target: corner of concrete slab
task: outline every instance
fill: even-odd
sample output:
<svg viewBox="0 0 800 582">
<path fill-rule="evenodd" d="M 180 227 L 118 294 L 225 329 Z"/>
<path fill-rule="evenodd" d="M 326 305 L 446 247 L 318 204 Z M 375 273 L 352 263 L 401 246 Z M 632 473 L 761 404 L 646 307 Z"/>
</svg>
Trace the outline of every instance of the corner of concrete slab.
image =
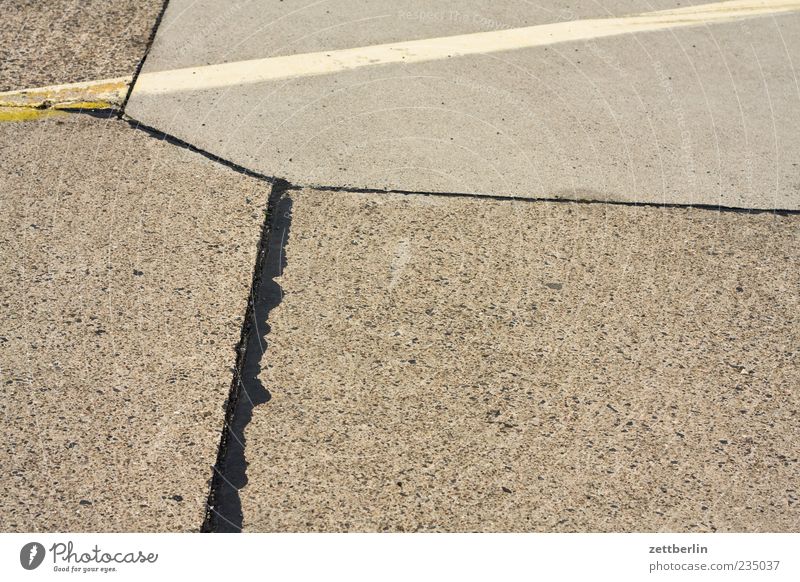
<svg viewBox="0 0 800 582">
<path fill-rule="evenodd" d="M 134 72 L 132 79 L 119 110 L 119 117 L 122 118 L 129 99 L 143 67 L 155 40 L 157 32 L 159 28 L 169 4 L 170 0 L 163 0 L 161 8 L 152 28 L 143 54 Z"/>
</svg>

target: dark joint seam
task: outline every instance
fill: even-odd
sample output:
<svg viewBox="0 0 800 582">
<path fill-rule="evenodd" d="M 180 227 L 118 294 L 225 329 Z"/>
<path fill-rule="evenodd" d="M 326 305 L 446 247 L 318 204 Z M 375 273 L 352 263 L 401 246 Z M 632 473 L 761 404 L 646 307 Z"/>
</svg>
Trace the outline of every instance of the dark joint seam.
<svg viewBox="0 0 800 582">
<path fill-rule="evenodd" d="M 264 286 L 272 282 L 276 273 L 270 262 L 275 256 L 284 257 L 280 239 L 276 249 L 273 237 L 282 226 L 287 233 L 289 217 L 279 216 L 288 199 L 289 182 L 275 179 L 270 193 L 257 249 L 251 284 L 238 344 L 235 349 L 236 357 L 229 395 L 226 402 L 224 422 L 221 429 L 216 461 L 212 471 L 204 519 L 200 532 L 241 531 L 242 525 L 241 501 L 236 484 L 241 487 L 246 480 L 246 469 L 244 429 L 249 422 L 254 407 L 269 400 L 269 391 L 260 385 L 252 389 L 265 392 L 263 399 L 253 402 L 256 394 L 251 394 L 246 384 L 254 382 L 259 383 L 257 375 L 260 370 L 264 353 L 253 353 L 253 349 L 270 330 L 266 318 L 279 301 L 263 292 Z M 237 455 L 231 455 L 231 446 L 241 448 Z M 279 272 L 283 265 L 277 265 Z M 249 400 L 249 406 L 243 402 Z"/>
<path fill-rule="evenodd" d="M 305 188 L 331 192 L 344 192 L 360 194 L 391 194 L 483 199 L 499 201 L 527 203 L 592 204 L 637 207 L 679 209 L 683 208 L 730 213 L 757 214 L 767 213 L 785 216 L 800 214 L 800 209 L 777 208 L 773 209 L 740 207 L 699 203 L 650 202 L 615 200 L 604 200 L 583 198 L 537 197 L 524 197 L 462 192 L 439 192 L 392 189 L 366 188 L 310 184 L 306 185 L 294 184 L 282 178 L 266 175 L 252 170 L 193 145 L 177 137 L 127 117 L 122 118 L 133 127 L 145 131 L 155 138 L 200 154 L 239 173 L 272 183 L 285 183 L 285 190 L 298 191 Z"/>
<path fill-rule="evenodd" d="M 135 69 L 132 79 L 122 103 L 117 113 L 118 118 L 122 118 L 125 109 L 132 93 L 134 87 L 155 40 L 156 34 L 159 28 L 167 8 L 170 0 L 163 0 L 162 6 L 150 33 L 143 55 Z"/>
</svg>

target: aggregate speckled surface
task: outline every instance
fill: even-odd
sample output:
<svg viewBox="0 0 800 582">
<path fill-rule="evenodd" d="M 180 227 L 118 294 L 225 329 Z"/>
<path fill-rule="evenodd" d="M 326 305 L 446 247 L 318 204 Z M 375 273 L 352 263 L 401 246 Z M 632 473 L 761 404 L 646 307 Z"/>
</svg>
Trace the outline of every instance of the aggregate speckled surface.
<svg viewBox="0 0 800 582">
<path fill-rule="evenodd" d="M 196 154 L 163 142 L 120 121 L 68 115 L 38 123 L 0 123 L 0 303 L 3 313 L 0 335 L 0 410 L 3 420 L 3 443 L 0 449 L 0 531 L 198 531 L 203 520 L 212 466 L 215 462 L 240 331 L 247 300 L 268 187 Z"/>
<path fill-rule="evenodd" d="M 247 434 L 248 483 L 241 493 L 246 531 L 364 530 L 457 531 L 800 531 L 800 366 L 797 360 L 800 217 L 687 209 L 303 191 L 292 192 L 294 207 L 283 276 L 278 279 L 285 296 L 269 317 L 270 330 L 260 378 L 273 398 L 255 409 Z"/>
<path fill-rule="evenodd" d="M 2 26 L 0 30 L 0 91 L 131 75 L 143 57 L 150 35 L 164 0 L 127 0 L 110 2 L 103 0 L 51 0 L 47 2 L 32 0 L 4 0 L 2 7 Z"/>
</svg>

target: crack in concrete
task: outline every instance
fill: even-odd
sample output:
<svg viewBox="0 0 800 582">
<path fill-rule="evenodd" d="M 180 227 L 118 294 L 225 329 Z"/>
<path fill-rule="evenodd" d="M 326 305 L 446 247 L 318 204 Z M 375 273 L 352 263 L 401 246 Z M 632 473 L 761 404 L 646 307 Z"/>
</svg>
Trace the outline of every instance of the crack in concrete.
<svg viewBox="0 0 800 582">
<path fill-rule="evenodd" d="M 755 214 L 768 213 L 782 215 L 789 215 L 800 214 L 800 210 L 792 209 L 760 209 L 697 203 L 667 203 L 632 201 L 620 199 L 601 199 L 577 197 L 522 197 L 464 192 L 440 192 L 361 188 L 341 186 L 307 185 L 300 186 L 292 185 L 289 189 L 296 190 L 307 188 L 323 191 L 373 194 L 392 194 L 485 199 L 499 201 L 509 201 L 521 203 L 539 203 L 543 202 L 565 204 L 594 204 L 623 206 L 710 210 L 720 212 Z"/>
<path fill-rule="evenodd" d="M 163 0 L 161 9 L 155 21 L 146 45 L 144 53 L 138 65 L 135 70 L 131 80 L 120 106 L 118 115 L 121 119 L 131 95 L 136 82 L 140 75 L 143 67 L 153 45 L 158 29 L 159 29 L 170 0 Z"/>
<path fill-rule="evenodd" d="M 254 408 L 269 401 L 272 395 L 259 378 L 263 359 L 268 348 L 267 336 L 270 331 L 268 315 L 282 300 L 283 291 L 275 279 L 280 276 L 286 264 L 285 246 L 290 231 L 292 202 L 288 192 L 289 183 L 280 180 L 274 182 L 269 198 L 255 265 L 251 288 L 239 343 L 236 348 L 237 359 L 216 461 L 211 480 L 206 514 L 201 532 L 235 533 L 241 531 L 243 526 L 240 491 L 247 483 L 246 437 L 245 430 L 251 419 Z"/>
<path fill-rule="evenodd" d="M 784 216 L 800 214 L 800 210 L 783 208 L 761 209 L 698 203 L 667 203 L 631 201 L 617 198 L 611 199 L 602 199 L 583 197 L 522 197 L 466 192 L 441 192 L 370 188 L 360 188 L 347 186 L 308 184 L 295 184 L 276 176 L 269 176 L 228 160 L 164 132 L 123 115 L 122 119 L 133 127 L 147 132 L 153 137 L 198 153 L 239 173 L 274 184 L 279 182 L 286 185 L 286 190 L 301 190 L 305 188 L 323 191 L 374 194 L 391 194 L 472 198 L 525 203 L 594 204 L 641 207 L 650 207 L 679 209 L 683 208 L 722 212 L 753 214 L 771 213 Z"/>
</svg>

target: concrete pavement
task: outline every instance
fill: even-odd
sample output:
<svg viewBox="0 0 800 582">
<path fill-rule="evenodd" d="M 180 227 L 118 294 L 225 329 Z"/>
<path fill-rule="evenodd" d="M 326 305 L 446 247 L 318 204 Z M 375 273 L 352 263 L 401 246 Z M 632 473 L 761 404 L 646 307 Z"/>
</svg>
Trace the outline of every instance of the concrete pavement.
<svg viewBox="0 0 800 582">
<path fill-rule="evenodd" d="M 269 401 L 254 408 L 246 433 L 247 483 L 240 493 L 246 531 L 797 531 L 800 522 L 796 488 L 799 465 L 797 334 L 800 217 L 586 204 L 500 201 L 411 195 L 377 195 L 303 190 L 289 192 L 292 210 L 279 285 L 283 300 L 270 311 L 266 353 L 258 359 Z"/>
<path fill-rule="evenodd" d="M 59 90 L 0 96 L 10 113 L 0 115 L 0 217 L 2 301 L 8 314 L 0 334 L 4 447 L 0 452 L 3 531 L 534 531 L 798 531 L 798 239 L 798 87 L 794 67 L 800 60 L 798 2 L 741 0 L 703 7 L 625 0 L 570 8 L 558 2 L 460 2 L 457 9 L 421 2 L 263 3 L 171 0 L 123 119 L 71 114 L 58 108 L 118 107 L 145 49 L 143 13 L 155 24 L 155 4 L 119 8 L 127 17 L 95 26 L 92 12 L 57 22 L 33 5 L 16 4 L 36 31 L 5 44 L 15 64 L 6 88 L 85 81 Z M 62 61 L 42 39 L 57 27 L 71 43 Z M 401 196 L 383 189 L 432 191 Z"/>
<path fill-rule="evenodd" d="M 142 58 L 156 19 L 163 5 L 163 0 L 127 0 L 110 3 L 102 0 L 53 0 L 46 2 L 27 0 L 4 0 L 2 8 L 3 25 L 0 31 L 0 91 L 4 91 L 69 82 L 87 81 L 133 73 Z"/>
<path fill-rule="evenodd" d="M 251 278 L 269 185 L 231 171 L 204 157 L 152 137 L 116 120 L 67 115 L 37 122 L 0 124 L 0 199 L 3 209 L 0 225 L 2 301 L 5 313 L 0 348 L 3 430 L 0 531 L 197 531 L 205 515 L 211 469 L 215 461 Z"/>
<path fill-rule="evenodd" d="M 795 11 L 753 16 L 754 6 L 799 9 L 790 2 L 710 3 L 693 27 L 681 27 L 689 8 L 677 2 L 617 2 L 609 5 L 567 9 L 559 2 L 543 2 L 537 10 L 526 2 L 466 3 L 456 11 L 415 1 L 370 3 L 369 9 L 348 2 L 334 11 L 325 3 L 304 7 L 292 2 L 240 5 L 220 13 L 213 2 L 199 3 L 177 0 L 170 3 L 139 86 L 135 87 L 126 114 L 239 164 L 300 184 L 374 189 L 686 204 L 768 209 L 800 209 L 800 185 L 797 162 L 800 157 L 800 94 L 795 67 L 800 58 L 800 15 Z M 475 54 L 417 62 L 397 62 L 306 76 L 302 62 L 286 61 L 286 76 L 254 84 L 246 79 L 272 60 L 319 53 L 339 60 L 337 51 L 362 47 L 367 65 L 377 44 L 428 38 L 445 44 L 454 35 L 481 32 L 493 34 L 529 26 L 545 27 L 542 34 L 554 44 L 494 52 L 491 39 Z M 642 33 L 626 19 L 614 25 L 623 32 L 615 36 L 560 43 L 560 34 L 598 26 L 595 19 L 644 13 L 645 20 L 664 19 L 668 28 Z M 243 63 L 224 86 L 195 89 L 206 65 Z M 170 90 L 153 94 L 145 76 L 190 67 Z M 727 16 L 737 6 L 744 16 L 731 22 L 712 19 Z M 561 21 L 567 29 L 546 28 Z M 522 39 L 537 35 L 533 28 Z M 670 7 L 678 13 L 658 13 Z"/>
</svg>

